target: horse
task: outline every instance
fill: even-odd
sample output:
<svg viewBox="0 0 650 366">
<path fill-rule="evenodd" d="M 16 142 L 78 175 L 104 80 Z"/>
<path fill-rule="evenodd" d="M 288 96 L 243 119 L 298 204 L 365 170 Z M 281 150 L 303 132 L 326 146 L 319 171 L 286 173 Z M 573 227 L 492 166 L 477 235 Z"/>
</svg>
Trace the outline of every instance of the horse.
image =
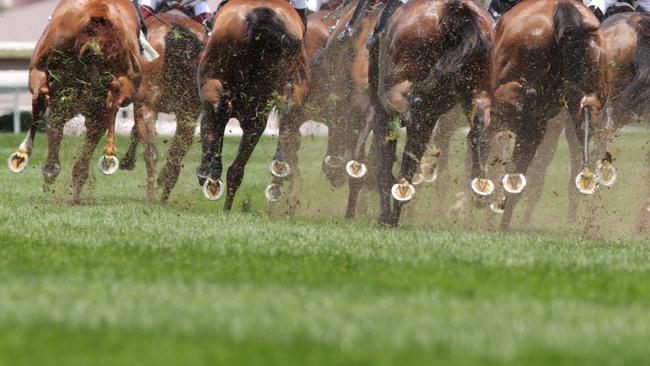
<svg viewBox="0 0 650 366">
<path fill-rule="evenodd" d="M 155 134 L 156 112 L 174 113 L 177 121 L 176 130 L 163 167 L 158 176 L 157 183 L 162 189 L 160 201 L 166 202 L 179 177 L 182 160 L 191 146 L 195 128 L 201 112 L 201 105 L 195 79 L 197 73 L 200 56 L 207 38 L 207 34 L 203 25 L 184 15 L 174 14 L 170 12 L 149 17 L 146 21 L 148 31 L 147 40 L 160 56 L 156 60 L 143 64 L 143 81 L 134 101 L 134 123 L 130 148 L 122 159 L 122 169 L 133 170 L 137 144 L 141 138 L 144 142 L 144 155 L 147 173 L 146 197 L 149 202 L 153 201 L 154 178 L 157 153 L 155 145 Z"/>
<path fill-rule="evenodd" d="M 303 102 L 303 108 L 295 109 L 293 113 L 286 113 L 283 117 L 284 125 L 291 124 L 295 127 L 282 131 L 291 131 L 294 143 L 300 143 L 299 127 L 307 120 L 314 119 L 322 121 L 329 126 L 331 132 L 335 128 L 330 122 L 327 106 L 328 97 L 330 93 L 329 85 L 330 71 L 326 62 L 327 56 L 325 48 L 332 31 L 340 20 L 345 7 L 339 6 L 331 11 L 320 11 L 310 14 L 304 38 L 305 53 L 311 70 L 308 91 Z M 275 170 L 276 164 L 271 164 L 270 169 L 273 177 L 271 184 L 265 189 L 265 196 L 269 202 L 276 202 L 284 196 L 283 183 L 286 177 L 282 172 Z M 297 166 L 299 156 L 295 155 L 286 160 L 287 166 Z M 275 157 L 283 157 L 282 145 L 278 143 L 278 148 L 275 153 Z M 330 133 L 327 141 L 337 138 L 336 134 Z"/>
<path fill-rule="evenodd" d="M 586 150 L 590 127 L 595 123 L 608 91 L 603 72 L 605 68 L 604 43 L 598 20 L 588 8 L 579 3 L 566 0 L 524 0 L 502 16 L 497 24 L 492 59 L 493 88 L 495 97 L 494 118 L 516 135 L 512 161 L 506 167 L 506 174 L 502 180 L 506 195 L 500 228 L 504 231 L 508 230 L 514 208 L 527 182 L 525 175 L 545 134 L 548 120 L 559 113 L 566 105 L 571 119 L 565 128 L 575 131 L 576 151 L 571 152 L 573 157 L 582 152 L 582 171 L 575 177 L 575 186 L 582 194 L 593 194 L 598 186 L 598 178 L 594 173 Z"/>
<path fill-rule="evenodd" d="M 368 51 L 366 47 L 366 41 L 380 15 L 382 6 L 374 6 L 361 16 L 356 23 L 351 25 L 353 29 L 352 36 L 341 40 L 338 36 L 348 25 L 354 13 L 356 2 L 349 2 L 341 9 L 339 17 L 331 32 L 324 50 L 319 71 L 325 75 L 321 86 L 313 86 L 322 90 L 320 99 L 327 103 L 320 110 L 319 117 L 328 125 L 328 141 L 326 154 L 322 163 L 322 171 L 332 186 L 339 187 L 345 183 L 347 170 L 349 188 L 348 201 L 345 216 L 350 218 L 355 216 L 358 195 L 365 182 L 369 181 L 367 176 L 359 170 L 352 171 L 346 162 L 351 158 L 362 159 L 365 155 L 364 144 L 358 144 L 360 134 L 367 136 L 367 119 L 372 114 L 367 90 L 368 84 Z M 365 136 L 360 140 L 365 144 Z M 314 71 L 314 75 L 320 74 Z"/>
<path fill-rule="evenodd" d="M 25 167 L 32 150 L 34 137 L 39 124 L 43 121 L 47 124 L 48 156 L 42 168 L 45 184 L 52 184 L 60 172 L 59 149 L 65 123 L 76 115 L 83 114 L 87 131 L 83 149 L 73 169 L 74 203 L 80 202 L 81 191 L 89 173 L 89 161 L 95 148 L 103 134 L 107 132 L 106 146 L 100 160 L 100 167 L 105 174 L 112 174 L 119 168 L 114 140 L 115 116 L 119 108 L 131 102 L 141 81 L 141 56 L 137 36 L 139 28 L 138 19 L 133 4 L 127 0 L 108 1 L 104 0 L 62 0 L 55 8 L 50 21 L 36 45 L 30 64 L 29 79 L 29 88 L 32 95 L 32 124 L 18 151 L 9 158 L 9 165 L 12 171 L 21 172 Z"/>
<path fill-rule="evenodd" d="M 307 90 L 307 84 L 310 74 L 303 42 L 304 26 L 297 12 L 284 0 L 231 0 L 218 12 L 212 32 L 199 63 L 198 82 L 203 109 L 203 117 L 201 124 L 202 160 L 196 172 L 205 198 L 216 201 L 224 194 L 224 188 L 220 178 L 222 171 L 222 150 L 226 122 L 232 117 L 239 119 L 243 132 L 236 158 L 228 169 L 226 178 L 227 182 L 225 210 L 230 210 L 237 190 L 243 181 L 244 168 L 265 128 L 268 115 L 283 109 L 293 114 L 300 108 Z M 300 140 L 296 139 L 298 124 L 281 121 L 280 125 L 279 148 L 283 156 L 277 156 L 272 165 L 286 177 L 290 171 L 287 161 L 296 161 Z M 297 165 L 291 165 L 291 179 L 298 179 L 299 173 Z"/>
<path fill-rule="evenodd" d="M 387 226 L 397 226 L 403 204 L 413 199 L 416 191 L 412 181 L 419 167 L 420 175 L 429 163 L 425 149 L 438 117 L 459 103 L 471 124 L 468 138 L 472 153 L 472 173 L 475 178 L 471 185 L 474 190 L 488 196 L 494 188 L 494 183 L 485 177 L 484 163 L 487 155 L 487 135 L 481 132 L 490 126 L 491 94 L 490 55 L 491 51 L 493 22 L 487 11 L 471 0 L 452 0 L 438 1 L 414 0 L 398 8 L 390 19 L 385 30 L 371 47 L 369 66 L 369 95 L 375 112 L 372 127 L 374 142 L 377 147 L 379 156 L 377 179 L 380 197 L 380 223 Z M 396 158 L 397 139 L 403 124 L 406 128 L 407 133 L 400 172 L 396 180 L 392 173 L 392 168 Z M 391 210 L 391 195 L 393 199 Z"/>
<path fill-rule="evenodd" d="M 601 26 L 606 45 L 607 65 L 606 77 L 609 88 L 609 94 L 605 109 L 604 122 L 601 127 L 602 133 L 595 135 L 596 142 L 594 152 L 598 165 L 598 174 L 602 181 L 613 184 L 616 178 L 616 171 L 613 167 L 612 162 L 613 157 L 607 150 L 607 145 L 613 133 L 625 125 L 633 122 L 637 122 L 641 119 L 646 120 L 650 117 L 650 15 L 643 13 L 628 13 L 616 14 L 605 20 Z M 639 229 L 647 229 L 647 223 L 650 216 L 650 193 L 641 209 L 639 217 Z M 646 164 L 650 165 L 650 151 L 647 156 Z M 650 172 L 645 180 L 650 183 Z"/>
</svg>

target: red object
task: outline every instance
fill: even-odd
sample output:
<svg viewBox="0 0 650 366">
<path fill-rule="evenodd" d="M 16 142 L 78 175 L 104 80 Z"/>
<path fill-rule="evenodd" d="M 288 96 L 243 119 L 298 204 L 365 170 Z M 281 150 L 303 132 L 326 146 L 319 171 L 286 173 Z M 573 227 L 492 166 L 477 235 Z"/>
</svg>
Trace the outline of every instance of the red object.
<svg viewBox="0 0 650 366">
<path fill-rule="evenodd" d="M 198 22 L 202 24 L 213 16 L 212 15 L 210 12 L 205 12 L 195 16 L 194 19 Z"/>
<path fill-rule="evenodd" d="M 144 5 L 140 5 L 139 9 L 142 16 L 145 20 L 154 14 L 154 10 L 148 6 Z"/>
</svg>

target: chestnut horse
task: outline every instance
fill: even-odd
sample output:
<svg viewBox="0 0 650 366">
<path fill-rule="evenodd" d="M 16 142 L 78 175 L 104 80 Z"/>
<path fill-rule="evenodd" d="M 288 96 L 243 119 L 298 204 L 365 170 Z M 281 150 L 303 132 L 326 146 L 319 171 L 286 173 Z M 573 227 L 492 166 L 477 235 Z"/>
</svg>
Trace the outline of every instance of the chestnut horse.
<svg viewBox="0 0 650 366">
<path fill-rule="evenodd" d="M 201 112 L 201 105 L 195 79 L 201 52 L 207 39 L 205 28 L 199 23 L 186 16 L 169 13 L 165 13 L 149 17 L 146 21 L 148 32 L 147 40 L 160 56 L 152 62 L 143 64 L 143 81 L 134 102 L 135 122 L 132 133 L 132 143 L 122 162 L 123 169 L 132 169 L 135 163 L 136 146 L 140 137 L 144 142 L 144 155 L 147 168 L 147 185 L 146 194 L 148 202 L 153 200 L 153 184 L 156 160 L 155 134 L 156 112 L 174 113 L 176 117 L 176 132 L 171 142 L 165 163 L 158 176 L 157 185 L 162 188 L 161 201 L 166 202 L 179 177 L 182 159 L 190 148 L 198 119 Z"/>
<path fill-rule="evenodd" d="M 74 202 L 79 202 L 82 188 L 89 174 L 89 161 L 95 148 L 103 134 L 108 131 L 106 145 L 99 164 L 105 174 L 113 174 L 118 168 L 114 138 L 115 117 L 118 109 L 130 103 L 141 80 L 141 58 L 137 35 L 139 30 L 138 19 L 133 4 L 127 0 L 108 1 L 104 0 L 63 0 L 57 5 L 47 26 L 37 44 L 30 63 L 29 86 L 32 96 L 32 125 L 19 151 L 10 158 L 9 164 L 14 172 L 23 171 L 31 151 L 34 137 L 39 121 L 44 120 L 47 126 L 48 144 L 48 157 L 41 169 L 47 184 L 53 183 L 60 172 L 59 149 L 65 123 L 78 114 L 84 115 L 87 131 L 85 144 L 73 171 Z"/>
<path fill-rule="evenodd" d="M 566 106 L 571 117 L 567 129 L 575 129 L 578 150 L 582 152 L 583 171 L 576 177 L 576 187 L 584 194 L 592 194 L 598 186 L 597 178 L 589 166 L 586 141 L 589 136 L 590 127 L 597 118 L 606 94 L 606 86 L 603 71 L 605 66 L 604 43 L 598 27 L 598 20 L 588 8 L 577 2 L 566 0 L 525 0 L 501 17 L 496 29 L 492 64 L 496 102 L 495 117 L 517 136 L 511 162 L 503 179 L 504 188 L 509 194 L 506 198 L 504 212 L 501 223 L 501 230 L 508 230 L 515 206 L 526 183 L 525 174 L 545 134 L 548 120 L 556 115 Z"/>
<path fill-rule="evenodd" d="M 374 140 L 379 152 L 379 164 L 377 176 L 381 204 L 380 223 L 391 227 L 398 223 L 402 205 L 414 197 L 415 189 L 412 183 L 419 165 L 426 165 L 425 150 L 438 117 L 460 103 L 472 126 L 468 137 L 472 151 L 474 187 L 484 194 L 490 194 L 494 184 L 485 178 L 483 164 L 486 159 L 487 137 L 480 132 L 490 124 L 490 60 L 492 20 L 488 12 L 471 0 L 451 0 L 439 1 L 413 0 L 398 9 L 390 19 L 385 30 L 371 48 L 369 72 L 370 83 L 369 92 L 375 112 L 373 123 Z M 407 136 L 399 175 L 396 180 L 391 171 L 396 158 L 397 139 L 401 125 L 406 126 Z M 391 211 L 391 192 L 394 199 Z"/>
<path fill-rule="evenodd" d="M 218 12 L 212 32 L 199 64 L 198 81 L 203 108 L 203 118 L 201 123 L 202 161 L 196 172 L 205 197 L 212 200 L 221 198 L 224 189 L 220 179 L 222 171 L 222 149 L 226 124 L 231 117 L 238 118 L 243 132 L 237 156 L 227 172 L 227 188 L 225 210 L 231 209 L 234 197 L 243 179 L 245 166 L 265 128 L 269 111 L 281 109 L 297 110 L 301 106 L 306 93 L 309 69 L 303 44 L 304 26 L 299 16 L 286 0 L 231 0 Z M 277 166 L 280 174 L 288 173 L 285 161 L 296 161 L 300 139 L 296 139 L 298 124 L 294 123 L 286 124 L 282 121 L 280 125 L 279 149 L 283 156 L 277 156 L 272 166 Z M 299 168 L 295 164 L 291 169 L 291 177 L 297 180 Z"/>
</svg>

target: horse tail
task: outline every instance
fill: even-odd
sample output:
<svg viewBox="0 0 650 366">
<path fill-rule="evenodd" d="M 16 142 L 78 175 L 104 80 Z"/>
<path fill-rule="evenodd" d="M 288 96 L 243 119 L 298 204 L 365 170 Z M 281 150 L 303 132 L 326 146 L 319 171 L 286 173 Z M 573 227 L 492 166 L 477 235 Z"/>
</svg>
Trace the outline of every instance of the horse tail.
<svg viewBox="0 0 650 366">
<path fill-rule="evenodd" d="M 182 25 L 174 24 L 168 31 L 165 38 L 165 63 L 163 67 L 163 82 L 169 86 L 172 87 L 182 84 L 188 75 L 196 75 L 198 71 L 199 58 L 203 48 L 203 44 L 197 35 L 188 28 Z M 182 92 L 189 93 L 188 97 L 190 102 L 199 97 L 195 88 L 188 88 Z"/>
<path fill-rule="evenodd" d="M 639 23 L 639 32 L 637 38 L 637 47 L 635 59 L 637 70 L 636 76 L 620 95 L 618 99 L 622 111 L 633 111 L 638 114 L 643 115 L 648 111 L 650 100 L 650 63 L 650 16 L 643 15 Z"/>
<path fill-rule="evenodd" d="M 247 37 L 250 47 L 254 54 L 261 53 L 268 55 L 275 53 L 280 57 L 298 52 L 303 46 L 302 39 L 296 38 L 289 33 L 282 19 L 273 9 L 266 7 L 260 7 L 252 10 L 247 14 L 246 19 L 248 24 Z M 256 59 L 257 63 L 263 60 Z"/>
<path fill-rule="evenodd" d="M 465 77 L 466 66 L 477 65 L 488 67 L 487 60 L 491 51 L 491 42 L 485 38 L 480 25 L 480 15 L 466 3 L 460 0 L 450 0 L 444 6 L 438 27 L 440 36 L 439 49 L 441 53 L 434 67 L 430 76 L 438 80 L 442 78 L 451 76 L 456 83 L 460 83 Z"/>
<path fill-rule="evenodd" d="M 593 33 L 597 31 L 597 28 L 586 25 L 583 20 L 580 12 L 572 2 L 568 1 L 563 1 L 555 4 L 554 15 L 554 36 L 555 40 L 554 51 L 554 57 L 557 61 L 558 69 L 553 71 L 566 83 L 582 86 L 586 83 L 588 77 L 587 56 L 588 45 Z"/>
</svg>

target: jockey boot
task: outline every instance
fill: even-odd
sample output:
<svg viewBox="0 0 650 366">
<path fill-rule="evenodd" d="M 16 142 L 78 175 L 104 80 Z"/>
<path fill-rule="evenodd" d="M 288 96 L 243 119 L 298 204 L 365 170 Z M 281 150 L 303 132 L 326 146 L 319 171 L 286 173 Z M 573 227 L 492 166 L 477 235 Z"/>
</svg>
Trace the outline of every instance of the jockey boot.
<svg viewBox="0 0 650 366">
<path fill-rule="evenodd" d="M 598 7 L 592 5 L 588 7 L 594 14 L 598 19 L 601 23 L 605 18 L 604 14 L 602 12 Z"/>
<path fill-rule="evenodd" d="M 359 0 L 351 17 L 349 21 L 345 25 L 344 30 L 337 35 L 338 41 L 343 42 L 347 38 L 352 35 L 352 29 L 353 25 L 357 22 L 361 14 L 363 9 L 365 9 L 369 1 L 370 0 Z"/>
<path fill-rule="evenodd" d="M 367 45 L 369 47 L 375 44 L 377 40 L 379 35 L 384 28 L 388 20 L 392 15 L 401 5 L 408 0 L 387 0 L 386 4 L 377 22 L 373 31 L 369 36 Z"/>
<path fill-rule="evenodd" d="M 307 15 L 307 8 L 302 8 L 304 9 L 295 9 L 300 17 L 304 26 L 304 32 L 303 36 L 306 33 L 307 29 L 308 16 Z"/>
</svg>

